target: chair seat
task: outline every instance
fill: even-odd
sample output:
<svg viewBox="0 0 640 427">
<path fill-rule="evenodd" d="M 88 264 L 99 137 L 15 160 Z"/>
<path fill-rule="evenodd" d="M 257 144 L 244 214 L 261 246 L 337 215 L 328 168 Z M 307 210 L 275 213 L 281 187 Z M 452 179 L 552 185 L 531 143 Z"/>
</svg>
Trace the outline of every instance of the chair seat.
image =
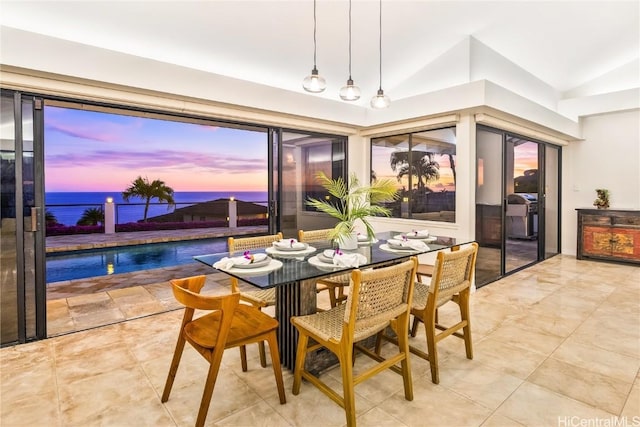
<svg viewBox="0 0 640 427">
<path fill-rule="evenodd" d="M 270 288 L 268 289 L 262 289 L 254 291 L 240 292 L 241 299 L 263 306 L 271 306 L 275 305 L 276 301 L 276 293 L 275 288 Z"/>
<path fill-rule="evenodd" d="M 230 348 L 238 346 L 241 342 L 251 341 L 255 338 L 268 332 L 277 329 L 279 323 L 273 318 L 251 306 L 241 304 L 234 310 L 234 315 L 227 339 L 225 347 Z M 214 348 L 220 326 L 220 312 L 213 312 L 197 319 L 188 324 L 185 328 L 185 334 L 190 341 L 202 347 L 210 349 Z"/>
<path fill-rule="evenodd" d="M 426 306 L 429 293 L 429 285 L 417 281 L 414 285 L 414 289 L 412 305 L 412 310 L 423 310 Z M 444 294 L 439 294 L 436 303 L 436 307 L 440 307 L 452 299 L 452 295 L 443 293 Z"/>
<path fill-rule="evenodd" d="M 326 283 L 331 284 L 337 286 L 348 286 L 350 281 L 350 274 L 348 273 L 344 273 L 346 274 L 342 274 L 334 276 L 322 278 L 318 280 L 318 283 Z"/>
<path fill-rule="evenodd" d="M 339 342 L 341 340 L 345 316 L 346 304 L 342 304 L 329 310 L 305 316 L 292 317 L 291 322 L 296 326 L 300 326 L 323 340 Z M 403 304 L 394 310 L 379 315 L 364 322 L 357 323 L 354 332 L 354 337 L 353 341 L 359 341 L 373 335 L 387 327 L 391 323 L 387 320 L 391 317 L 396 316 L 406 310 L 406 304 Z"/>
</svg>

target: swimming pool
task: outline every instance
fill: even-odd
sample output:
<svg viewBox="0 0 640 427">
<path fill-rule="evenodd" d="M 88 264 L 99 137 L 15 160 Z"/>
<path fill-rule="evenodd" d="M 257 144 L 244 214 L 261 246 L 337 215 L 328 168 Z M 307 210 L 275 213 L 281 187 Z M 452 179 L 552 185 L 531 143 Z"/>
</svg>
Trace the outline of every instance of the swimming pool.
<svg viewBox="0 0 640 427">
<path fill-rule="evenodd" d="M 46 282 L 48 283 L 131 272 L 150 269 L 180 265 L 196 262 L 192 256 L 227 251 L 227 238 L 218 238 L 156 243 L 143 245 L 125 246 L 46 254 Z"/>
</svg>

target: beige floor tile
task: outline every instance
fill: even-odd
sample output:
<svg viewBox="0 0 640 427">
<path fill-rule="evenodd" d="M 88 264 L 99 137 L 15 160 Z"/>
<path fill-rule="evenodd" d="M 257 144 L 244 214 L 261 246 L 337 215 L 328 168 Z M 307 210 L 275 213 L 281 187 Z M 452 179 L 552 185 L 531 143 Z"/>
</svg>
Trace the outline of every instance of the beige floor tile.
<svg viewBox="0 0 640 427">
<path fill-rule="evenodd" d="M 85 425 L 109 427 L 118 426 L 153 427 L 172 427 L 176 425 L 167 410 L 158 398 L 141 401 L 127 402 L 122 402 L 114 405 L 105 411 L 95 414 Z"/>
<path fill-rule="evenodd" d="M 58 386 L 63 424 L 68 425 L 87 425 L 99 414 L 104 413 L 121 405 L 129 405 L 133 403 L 147 403 L 157 400 L 158 396 L 154 393 L 142 370 L 138 367 L 132 368 L 122 368 L 68 382 L 60 382 Z"/>
<path fill-rule="evenodd" d="M 545 360 L 547 356 L 543 354 L 490 338 L 485 338 L 474 345 L 474 361 L 490 366 L 516 378 L 525 379 Z"/>
<path fill-rule="evenodd" d="M 16 426 L 37 426 L 41 425 L 54 426 L 62 426 L 58 405 L 58 397 L 56 391 L 51 391 L 44 394 L 34 393 L 23 399 L 15 400 L 5 397 L 3 392 L 0 398 L 0 424 L 5 427 Z"/>
<path fill-rule="evenodd" d="M 288 388 L 287 393 L 287 404 L 274 407 L 278 412 L 293 425 L 298 426 L 342 426 L 346 424 L 346 418 L 344 410 L 318 389 L 310 383 L 303 381 L 299 395 L 293 395 Z M 357 385 L 356 387 L 356 396 L 355 400 L 356 414 L 358 416 L 372 409 L 374 405 L 365 398 L 357 394 Z M 322 380 L 331 388 L 342 395 L 342 387 L 340 383 L 327 375 L 323 375 Z"/>
<path fill-rule="evenodd" d="M 213 424 L 262 400 L 260 396 L 255 393 L 232 372 L 221 370 L 217 378 L 207 417 L 207 424 Z M 168 400 L 164 405 L 178 425 L 194 425 L 202 398 L 206 377 L 206 371 L 182 387 L 174 387 Z"/>
<path fill-rule="evenodd" d="M 590 420 L 610 418 L 612 414 L 598 409 L 531 383 L 525 382 L 496 410 L 495 414 L 512 419 L 526 426 L 559 426 L 562 421 L 569 425 L 572 419 L 581 420 L 579 419 Z"/>
<path fill-rule="evenodd" d="M 376 407 L 356 418 L 356 423 L 361 426 L 368 426 L 391 427 L 406 427 L 407 425 L 401 422 L 401 421 L 382 410 L 382 409 Z"/>
<path fill-rule="evenodd" d="M 620 414 L 631 388 L 631 384 L 566 363 L 549 357 L 529 378 L 528 381 L 597 408 L 613 414 Z"/>
<path fill-rule="evenodd" d="M 381 403 L 378 407 L 403 423 L 410 426 L 479 426 L 491 414 L 490 410 L 466 398 L 443 387 L 425 381 L 414 383 L 414 400 L 409 402 L 405 400 L 403 394 L 399 393 Z"/>
<path fill-rule="evenodd" d="M 494 414 L 487 419 L 480 427 L 520 427 L 524 425 L 502 415 L 501 415 Z"/>
<path fill-rule="evenodd" d="M 292 425 L 263 400 L 258 402 L 238 411 L 227 417 L 217 421 L 215 424 L 220 426 L 237 427 L 244 427 L 248 426 L 257 427 L 287 427 Z"/>
<path fill-rule="evenodd" d="M 626 417 L 627 419 L 636 423 L 636 424 L 640 424 L 640 382 L 636 381 L 636 382 L 632 388 L 621 414 L 622 417 Z"/>
<path fill-rule="evenodd" d="M 550 357 L 590 371 L 615 378 L 621 381 L 631 383 L 634 381 L 640 367 L 640 353 L 637 358 L 592 346 L 583 344 L 571 337 L 564 341 L 560 346 Z"/>
<path fill-rule="evenodd" d="M 530 329 L 522 324 L 511 321 L 508 321 L 487 336 L 489 338 L 519 347 L 524 349 L 538 352 L 544 355 L 549 355 L 564 341 L 563 337 L 543 331 L 534 329 Z"/>
<path fill-rule="evenodd" d="M 441 364 L 440 369 L 440 385 L 449 389 L 465 397 L 490 409 L 495 409 L 522 384 L 523 380 L 507 374 L 488 366 L 473 360 L 464 359 L 459 360 L 451 358 Z"/>
</svg>

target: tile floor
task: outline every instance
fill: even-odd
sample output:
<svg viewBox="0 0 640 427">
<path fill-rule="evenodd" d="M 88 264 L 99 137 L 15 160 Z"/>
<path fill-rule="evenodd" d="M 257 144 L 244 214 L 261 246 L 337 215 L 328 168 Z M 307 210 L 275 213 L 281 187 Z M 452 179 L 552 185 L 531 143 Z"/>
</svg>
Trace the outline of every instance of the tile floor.
<svg viewBox="0 0 640 427">
<path fill-rule="evenodd" d="M 577 260 L 568 256 L 558 256 L 478 290 L 472 297 L 474 360 L 466 360 L 462 341 L 452 337 L 439 343 L 441 384 L 431 384 L 428 364 L 413 355 L 411 359 L 414 387 L 414 401 L 405 401 L 401 378 L 389 370 L 356 386 L 357 423 L 361 426 L 625 426 L 640 425 L 640 267 Z M 193 426 L 200 401 L 207 363 L 187 345 L 169 402 L 162 404 L 160 400 L 182 313 L 180 309 L 0 350 L 0 426 Z M 287 403 L 280 406 L 271 370 L 259 367 L 256 346 L 250 346 L 249 372 L 241 372 L 238 351 L 227 351 L 208 415 L 207 426 L 343 426 L 345 422 L 343 410 L 307 382 L 298 396 L 291 395 L 292 373 L 285 372 Z M 208 276 L 207 292 L 228 292 L 228 284 L 216 274 Z M 338 368 L 322 373 L 336 390 L 342 389 Z M 140 290 L 131 287 L 116 297 L 133 302 Z M 367 358 L 357 357 L 355 370 L 366 368 Z M 440 315 L 443 322 L 454 314 L 444 306 Z M 423 328 L 412 344 L 424 346 Z"/>
</svg>

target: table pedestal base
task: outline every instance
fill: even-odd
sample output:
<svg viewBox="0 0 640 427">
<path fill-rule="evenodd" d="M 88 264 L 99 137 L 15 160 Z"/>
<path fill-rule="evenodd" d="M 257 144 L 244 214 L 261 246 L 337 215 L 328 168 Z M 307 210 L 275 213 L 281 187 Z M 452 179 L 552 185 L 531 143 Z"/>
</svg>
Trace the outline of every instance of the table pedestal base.
<svg viewBox="0 0 640 427">
<path fill-rule="evenodd" d="M 278 333 L 278 339 L 281 364 L 291 370 L 295 369 L 295 364 L 298 339 L 298 333 L 295 327 L 290 322 L 290 317 L 317 313 L 316 280 L 305 280 L 276 287 L 276 317 L 279 322 Z M 337 358 L 332 353 L 325 349 L 320 349 L 315 352 L 306 354 L 305 368 L 312 372 L 317 373 L 337 363 Z"/>
</svg>

